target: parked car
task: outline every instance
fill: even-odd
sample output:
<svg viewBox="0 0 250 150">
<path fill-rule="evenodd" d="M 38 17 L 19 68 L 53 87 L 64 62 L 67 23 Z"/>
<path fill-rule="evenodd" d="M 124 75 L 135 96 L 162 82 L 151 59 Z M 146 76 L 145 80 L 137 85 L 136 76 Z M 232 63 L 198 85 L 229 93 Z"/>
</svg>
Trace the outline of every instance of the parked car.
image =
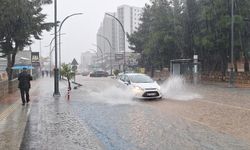
<svg viewBox="0 0 250 150">
<path fill-rule="evenodd" d="M 136 73 L 127 73 L 123 74 L 119 74 L 118 79 L 119 82 L 128 88 L 134 94 L 135 98 L 144 99 L 158 99 L 162 98 L 162 95 L 160 91 L 160 87 L 156 81 L 155 81 L 150 77 L 144 74 Z"/>
<path fill-rule="evenodd" d="M 88 76 L 90 73 L 91 72 L 85 71 L 80 74 L 83 76 Z"/>
<path fill-rule="evenodd" d="M 95 71 L 90 73 L 90 77 L 107 77 L 109 75 L 108 72 L 104 71 Z"/>
</svg>

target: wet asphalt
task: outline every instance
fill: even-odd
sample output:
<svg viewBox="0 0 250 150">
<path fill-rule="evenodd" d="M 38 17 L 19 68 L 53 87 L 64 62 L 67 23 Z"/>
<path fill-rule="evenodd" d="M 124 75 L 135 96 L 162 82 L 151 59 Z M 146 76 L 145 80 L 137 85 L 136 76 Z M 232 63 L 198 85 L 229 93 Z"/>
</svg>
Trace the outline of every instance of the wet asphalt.
<svg viewBox="0 0 250 150">
<path fill-rule="evenodd" d="M 52 98 L 53 82 L 46 81 L 42 83 L 37 92 L 37 94 L 32 101 L 30 114 L 26 126 L 20 150 L 29 150 L 34 149 L 43 150 L 62 149 L 69 150 L 93 149 L 116 150 L 226 150 L 250 150 L 250 145 L 246 141 L 237 138 L 225 133 L 219 132 L 208 127 L 185 120 L 175 115 L 169 114 L 151 105 L 150 101 L 132 99 L 132 97 L 123 89 L 117 89 L 117 83 L 114 79 L 106 78 L 100 78 L 78 77 L 76 81 L 84 85 L 71 92 L 71 99 L 67 101 L 66 96 L 65 82 L 61 82 L 61 97 L 57 99 Z M 154 100 L 154 103 L 161 103 L 167 99 Z"/>
</svg>

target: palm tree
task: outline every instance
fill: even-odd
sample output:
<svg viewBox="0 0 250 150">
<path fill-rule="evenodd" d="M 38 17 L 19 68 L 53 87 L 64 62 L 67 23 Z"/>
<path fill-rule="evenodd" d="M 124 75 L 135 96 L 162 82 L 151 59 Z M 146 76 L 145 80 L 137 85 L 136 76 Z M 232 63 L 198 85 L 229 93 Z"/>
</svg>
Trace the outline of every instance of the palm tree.
<svg viewBox="0 0 250 150">
<path fill-rule="evenodd" d="M 62 64 L 61 73 L 61 75 L 67 78 L 68 84 L 68 89 L 71 90 L 71 86 L 70 79 L 72 79 L 74 77 L 74 73 L 70 65 L 71 64 Z"/>
</svg>

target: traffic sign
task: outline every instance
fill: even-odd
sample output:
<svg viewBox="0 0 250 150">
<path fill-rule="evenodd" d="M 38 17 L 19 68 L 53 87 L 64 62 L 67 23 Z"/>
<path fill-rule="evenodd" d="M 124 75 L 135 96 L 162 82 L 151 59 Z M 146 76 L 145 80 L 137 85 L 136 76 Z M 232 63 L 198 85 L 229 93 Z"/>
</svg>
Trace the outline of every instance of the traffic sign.
<svg viewBox="0 0 250 150">
<path fill-rule="evenodd" d="M 79 65 L 75 58 L 74 58 L 71 64 L 72 66 L 76 66 Z"/>
<path fill-rule="evenodd" d="M 72 66 L 72 70 L 75 71 L 77 70 L 77 66 Z"/>
</svg>

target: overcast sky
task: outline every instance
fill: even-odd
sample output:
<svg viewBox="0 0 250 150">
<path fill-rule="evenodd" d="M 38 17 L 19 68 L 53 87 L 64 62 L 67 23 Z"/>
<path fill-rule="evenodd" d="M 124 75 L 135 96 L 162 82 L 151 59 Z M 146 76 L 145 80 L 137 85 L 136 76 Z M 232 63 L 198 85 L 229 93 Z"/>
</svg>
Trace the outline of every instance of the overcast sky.
<svg viewBox="0 0 250 150">
<path fill-rule="evenodd" d="M 96 43 L 96 34 L 99 27 L 103 19 L 105 12 L 116 12 L 118 6 L 125 4 L 132 6 L 143 7 L 145 6 L 145 3 L 149 3 L 149 0 L 57 0 L 58 6 L 58 20 L 62 21 L 65 17 L 74 13 L 85 13 L 82 15 L 70 17 L 63 25 L 62 28 L 62 33 L 65 33 L 65 35 L 62 35 L 62 62 L 71 62 L 75 57 L 79 63 L 80 61 L 80 57 L 81 53 L 90 49 L 96 49 L 91 43 Z M 50 42 L 53 37 L 52 33 L 55 31 L 53 29 L 50 33 L 44 32 L 41 43 L 42 55 L 43 57 L 49 55 L 49 47 L 46 47 Z M 44 13 L 48 14 L 48 17 L 47 21 L 53 21 L 54 13 L 54 5 L 52 4 L 44 7 Z M 32 47 L 32 51 L 40 51 L 40 41 L 34 41 L 34 44 L 30 47 Z"/>
</svg>

